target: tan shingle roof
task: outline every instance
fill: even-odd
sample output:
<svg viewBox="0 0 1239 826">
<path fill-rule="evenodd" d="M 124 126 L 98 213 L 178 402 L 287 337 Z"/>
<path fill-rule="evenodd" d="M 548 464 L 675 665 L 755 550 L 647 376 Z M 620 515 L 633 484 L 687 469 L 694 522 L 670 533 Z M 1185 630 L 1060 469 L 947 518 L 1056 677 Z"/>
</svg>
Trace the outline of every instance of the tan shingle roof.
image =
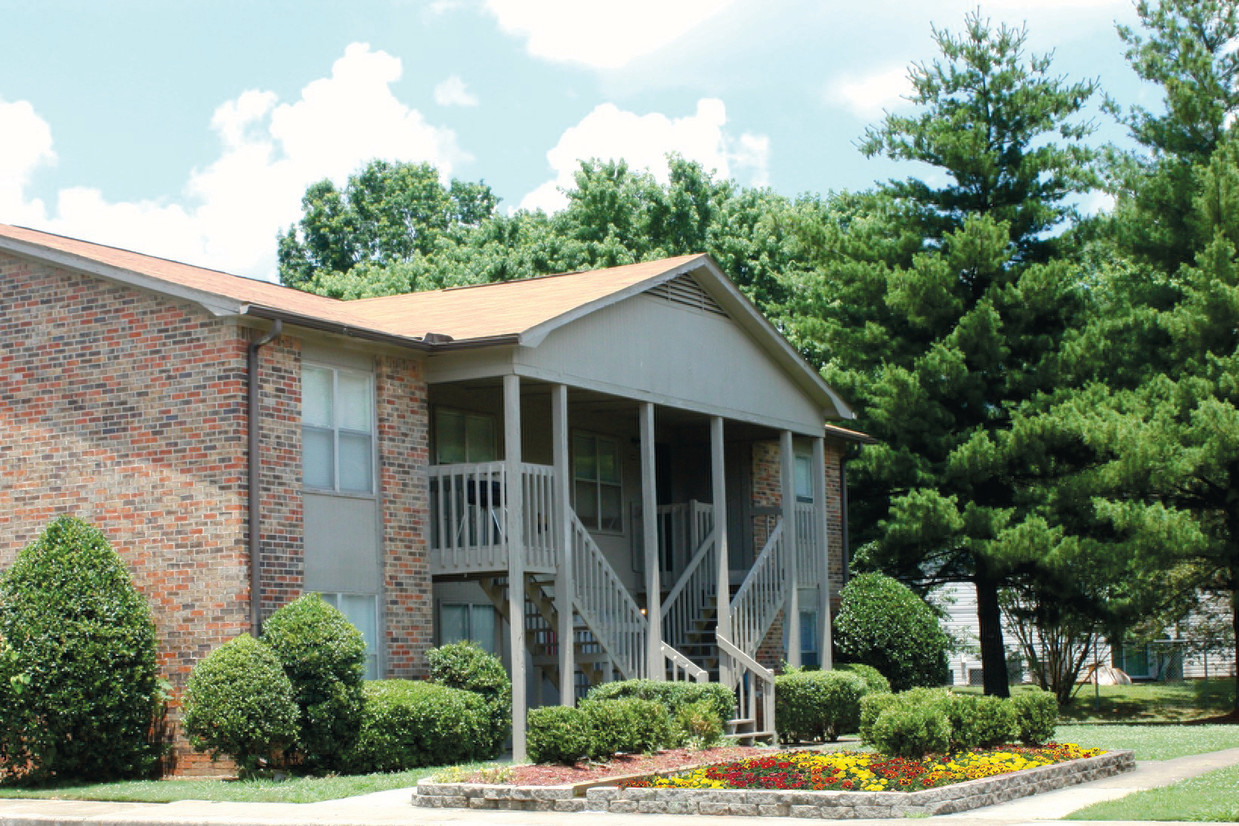
<svg viewBox="0 0 1239 826">
<path fill-rule="evenodd" d="M 43 232 L 0 224 L 0 246 L 21 254 L 28 246 L 64 254 L 57 259 L 70 266 L 80 261 L 143 276 L 176 287 L 241 304 L 399 338 L 419 339 L 429 332 L 449 336 L 456 341 L 483 340 L 516 337 L 543 324 L 584 311 L 593 304 L 704 259 L 700 254 L 612 268 L 509 282 L 352 301 L 332 299 L 266 282 Z M 4 245 L 4 238 L 17 243 Z"/>
</svg>

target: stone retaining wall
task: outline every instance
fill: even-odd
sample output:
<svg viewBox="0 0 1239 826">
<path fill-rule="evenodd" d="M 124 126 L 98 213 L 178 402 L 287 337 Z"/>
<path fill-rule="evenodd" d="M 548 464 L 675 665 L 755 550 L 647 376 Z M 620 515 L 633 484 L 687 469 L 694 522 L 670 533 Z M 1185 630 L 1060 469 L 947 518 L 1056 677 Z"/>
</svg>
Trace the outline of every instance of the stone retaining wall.
<svg viewBox="0 0 1239 826">
<path fill-rule="evenodd" d="M 603 811 L 617 813 L 639 813 L 844 818 L 881 818 L 951 814 L 1114 775 L 1135 768 L 1132 751 L 1116 751 L 1093 757 L 913 793 L 889 792 L 772 791 L 647 788 L 618 789 L 612 786 L 550 786 L 542 787 L 477 784 L 447 784 L 421 780 L 413 797 L 414 806 L 535 811 Z"/>
</svg>

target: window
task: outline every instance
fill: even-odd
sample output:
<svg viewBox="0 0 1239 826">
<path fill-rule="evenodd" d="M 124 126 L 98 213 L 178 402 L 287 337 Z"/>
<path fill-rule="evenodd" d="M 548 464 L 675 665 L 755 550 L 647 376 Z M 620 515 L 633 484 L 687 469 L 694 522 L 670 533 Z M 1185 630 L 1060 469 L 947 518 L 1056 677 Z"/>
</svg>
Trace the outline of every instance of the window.
<svg viewBox="0 0 1239 826">
<path fill-rule="evenodd" d="M 378 654 L 378 598 L 372 594 L 322 593 L 320 595 L 324 601 L 340 610 L 344 615 L 361 633 L 366 644 L 365 669 L 364 678 L 370 680 L 379 679 Z"/>
<path fill-rule="evenodd" d="M 575 434 L 573 440 L 574 509 L 587 529 L 617 533 L 622 531 L 622 489 L 621 485 L 619 445 L 616 440 L 587 434 Z"/>
<path fill-rule="evenodd" d="M 476 641 L 483 650 L 493 654 L 497 653 L 495 634 L 495 609 L 488 604 L 452 603 L 441 603 L 440 608 L 440 645 L 467 640 Z"/>
<path fill-rule="evenodd" d="M 435 437 L 436 459 L 438 464 L 477 463 L 495 461 L 497 457 L 495 418 L 488 414 L 477 414 L 448 409 L 437 408 L 435 419 Z"/>
<path fill-rule="evenodd" d="M 796 501 L 800 503 L 812 503 L 814 499 L 813 473 L 811 457 L 798 455 L 794 459 L 794 485 Z"/>
<path fill-rule="evenodd" d="M 304 365 L 302 372 L 302 395 L 303 483 L 308 488 L 353 493 L 373 493 L 373 395 L 372 378 L 369 374 L 320 366 Z"/>
</svg>

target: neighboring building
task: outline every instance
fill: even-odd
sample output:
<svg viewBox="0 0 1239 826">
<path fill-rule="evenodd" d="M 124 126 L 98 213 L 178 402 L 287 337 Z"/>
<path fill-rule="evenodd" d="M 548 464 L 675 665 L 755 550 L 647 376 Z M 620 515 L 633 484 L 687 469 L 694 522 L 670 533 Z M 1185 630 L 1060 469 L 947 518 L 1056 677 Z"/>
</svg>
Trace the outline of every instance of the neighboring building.
<svg viewBox="0 0 1239 826">
<path fill-rule="evenodd" d="M 86 242 L 0 224 L 0 462 L 0 563 L 6 564 L 58 513 L 72 513 L 98 525 L 118 549 L 152 605 L 161 643 L 161 667 L 179 690 L 196 661 L 304 591 L 317 591 L 343 611 L 367 638 L 369 676 L 423 677 L 426 648 L 455 639 L 475 638 L 505 658 L 514 676 L 517 752 L 522 751 L 526 702 L 559 702 L 602 680 L 671 674 L 739 681 L 759 673 L 751 659 L 830 662 L 829 604 L 843 583 L 842 455 L 859 434 L 825 422 L 851 418 L 851 411 L 704 255 L 515 282 L 347 302 Z M 182 772 L 203 765 L 179 745 Z M 513 580 L 524 599 L 508 599 Z"/>
<path fill-rule="evenodd" d="M 1094 663 L 1121 668 L 1134 680 L 1173 680 L 1236 675 L 1234 652 L 1197 653 L 1188 637 L 1192 624 L 1189 620 L 1183 629 L 1168 628 L 1164 639 L 1148 644 L 1113 645 L 1105 639 L 1100 639 L 1081 672 L 1081 680 L 1091 671 Z M 945 612 L 944 628 L 966 648 L 951 654 L 949 662 L 950 680 L 953 685 L 983 685 L 983 673 L 979 653 L 979 625 L 974 587 L 967 583 L 957 583 L 942 587 L 933 593 L 932 601 Z M 1008 656 L 1009 670 L 1013 680 L 1027 682 L 1032 679 L 1019 648 L 1017 636 L 1008 619 L 1003 617 L 1003 634 Z M 1202 605 L 1202 612 L 1228 618 L 1229 607 L 1221 599 Z"/>
</svg>

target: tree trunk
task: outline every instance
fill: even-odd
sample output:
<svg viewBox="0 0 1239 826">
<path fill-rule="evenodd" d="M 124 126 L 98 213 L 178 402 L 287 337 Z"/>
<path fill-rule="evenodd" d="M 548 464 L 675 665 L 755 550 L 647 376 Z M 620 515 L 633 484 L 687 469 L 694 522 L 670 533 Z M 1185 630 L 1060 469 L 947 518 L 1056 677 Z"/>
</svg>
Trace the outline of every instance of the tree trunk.
<svg viewBox="0 0 1239 826">
<path fill-rule="evenodd" d="M 1239 714 L 1239 590 L 1232 587 L 1231 596 L 1232 618 L 1232 626 L 1235 643 L 1235 683 L 1232 695 L 1232 710 Z"/>
<path fill-rule="evenodd" d="M 998 598 L 998 582 L 978 572 L 975 582 L 977 595 L 977 608 L 984 689 L 986 695 L 1001 697 L 1009 696 L 1006 655 L 1001 624 L 1001 613 Z"/>
</svg>

